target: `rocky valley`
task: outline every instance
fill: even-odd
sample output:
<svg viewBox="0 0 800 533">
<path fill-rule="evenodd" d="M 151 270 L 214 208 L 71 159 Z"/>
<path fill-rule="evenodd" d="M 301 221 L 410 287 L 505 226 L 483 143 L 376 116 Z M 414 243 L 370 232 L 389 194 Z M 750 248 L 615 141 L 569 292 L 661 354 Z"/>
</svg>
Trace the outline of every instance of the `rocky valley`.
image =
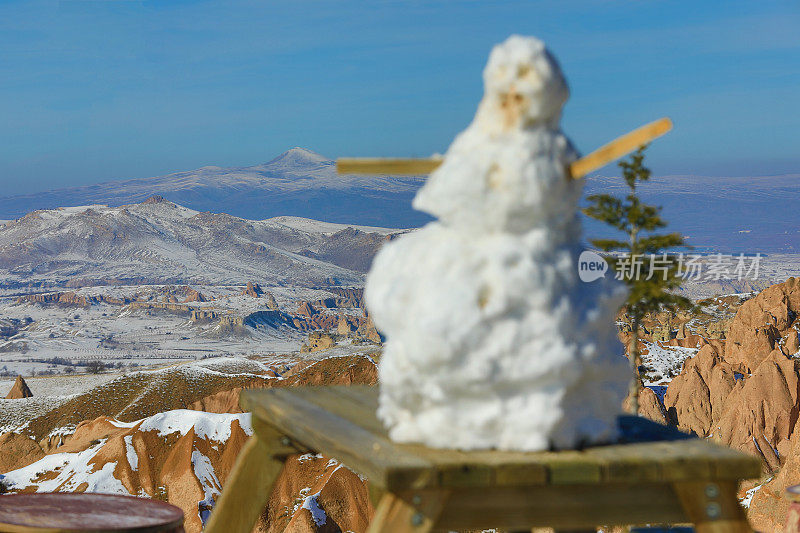
<svg viewBox="0 0 800 533">
<path fill-rule="evenodd" d="M 410 230 L 327 222 L 287 215 L 255 220 L 187 207 L 161 197 L 178 180 L 193 194 L 218 179 L 279 180 L 288 196 L 303 191 L 303 175 L 325 173 L 331 187 L 343 187 L 324 158 L 295 149 L 260 169 L 241 169 L 239 175 L 220 168 L 171 176 L 145 195 L 149 183 L 127 183 L 125 195 L 111 186 L 94 191 L 98 204 L 38 210 L 0 225 L 0 398 L 0 490 L 14 492 L 51 491 L 93 491 L 121 493 L 170 501 L 185 510 L 187 532 L 199 532 L 212 510 L 239 451 L 252 433 L 250 417 L 238 408 L 239 393 L 248 388 L 338 384 L 376 384 L 382 337 L 372 322 L 363 297 L 364 277 L 381 245 Z M 800 261 L 792 254 L 763 255 L 758 280 L 696 280 L 685 283 L 681 291 L 695 301 L 696 309 L 648 316 L 643 325 L 640 405 L 643 416 L 757 456 L 763 463 L 763 477 L 742 485 L 739 496 L 755 526 L 768 532 L 780 529 L 787 511 L 783 489 L 800 481 L 798 414 L 800 410 L 800 280 Z M 292 456 L 259 522 L 258 532 L 363 531 L 374 510 L 367 481 L 332 458 L 313 455 Z M 416 182 L 387 179 L 380 185 L 393 194 L 382 198 L 388 203 L 415 189 Z M 630 340 L 630 323 L 623 309 L 617 318 L 620 340 Z"/>
<path fill-rule="evenodd" d="M 238 408 L 239 393 L 246 388 L 335 384 L 376 384 L 380 337 L 373 338 L 362 314 L 342 312 L 360 307 L 360 292 L 341 289 L 321 298 L 305 300 L 285 316 L 282 326 L 296 333 L 294 350 L 179 361 L 142 368 L 113 368 L 93 375 L 80 368 L 75 372 L 3 380 L 13 399 L 0 400 L 3 487 L 8 491 L 89 490 L 125 493 L 164 499 L 185 509 L 188 531 L 200 531 L 225 483 L 235 457 L 251 432 L 249 417 Z M 767 532 L 781 529 L 787 508 L 781 492 L 799 480 L 797 414 L 800 410 L 800 280 L 793 278 L 760 292 L 716 297 L 698 301 L 694 311 L 649 316 L 644 323 L 641 414 L 657 421 L 760 457 L 764 476 L 743 485 L 739 495 L 756 527 Z M 368 482 L 331 458 L 300 454 L 291 458 L 259 523 L 258 531 L 363 531 L 374 509 L 369 498 Z M 135 302 L 107 302 L 61 295 L 43 303 L 24 296 L 20 304 L 86 311 L 86 306 L 117 305 L 121 310 Z M 185 299 L 214 301 L 213 293 L 173 287 L 152 303 L 182 306 Z M 258 298 L 266 308 L 283 306 L 283 296 L 252 283 L 230 298 Z M 621 341 L 629 336 L 624 310 L 618 321 Z M 31 324 L 17 323 L 24 334 Z M 191 314 L 183 318 L 191 325 Z"/>
</svg>

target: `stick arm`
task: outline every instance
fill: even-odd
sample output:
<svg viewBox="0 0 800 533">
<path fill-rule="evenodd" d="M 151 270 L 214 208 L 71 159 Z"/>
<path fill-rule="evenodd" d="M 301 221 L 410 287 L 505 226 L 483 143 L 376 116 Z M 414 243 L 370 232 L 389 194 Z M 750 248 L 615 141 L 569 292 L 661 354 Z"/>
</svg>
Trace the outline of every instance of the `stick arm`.
<svg viewBox="0 0 800 533">
<path fill-rule="evenodd" d="M 582 178 L 592 171 L 602 167 L 665 134 L 672 129 L 672 121 L 668 118 L 662 118 L 634 130 L 614 140 L 572 163 L 567 171 L 572 179 L 578 179 Z M 428 175 L 441 165 L 443 158 L 437 158 L 410 159 L 394 158 L 341 158 L 337 160 L 337 173 L 342 174 L 350 174 L 373 175 L 377 174 L 394 175 Z"/>
</svg>

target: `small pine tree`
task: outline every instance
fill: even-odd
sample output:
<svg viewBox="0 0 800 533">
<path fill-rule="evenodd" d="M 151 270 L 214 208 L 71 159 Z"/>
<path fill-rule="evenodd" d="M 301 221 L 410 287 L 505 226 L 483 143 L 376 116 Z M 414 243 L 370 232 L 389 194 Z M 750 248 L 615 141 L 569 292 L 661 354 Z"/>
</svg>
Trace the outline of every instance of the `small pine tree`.
<svg viewBox="0 0 800 533">
<path fill-rule="evenodd" d="M 625 308 L 631 323 L 631 338 L 628 352 L 634 375 L 630 391 L 631 411 L 638 415 L 640 382 L 639 371 L 641 360 L 638 346 L 642 320 L 647 314 L 693 307 L 690 300 L 673 292 L 681 283 L 678 260 L 668 251 L 685 244 L 683 236 L 678 233 L 656 234 L 656 230 L 666 227 L 667 223 L 660 216 L 661 208 L 644 204 L 637 194 L 637 184 L 648 181 L 652 172 L 643 164 L 646 144 L 632 154 L 629 160 L 624 160 L 618 163 L 630 192 L 622 199 L 608 194 L 597 194 L 588 196 L 589 206 L 582 210 L 588 216 L 603 222 L 626 235 L 627 240 L 603 239 L 591 240 L 592 245 L 606 252 L 623 252 L 621 257 L 608 256 L 607 260 L 616 274 L 630 289 Z"/>
</svg>

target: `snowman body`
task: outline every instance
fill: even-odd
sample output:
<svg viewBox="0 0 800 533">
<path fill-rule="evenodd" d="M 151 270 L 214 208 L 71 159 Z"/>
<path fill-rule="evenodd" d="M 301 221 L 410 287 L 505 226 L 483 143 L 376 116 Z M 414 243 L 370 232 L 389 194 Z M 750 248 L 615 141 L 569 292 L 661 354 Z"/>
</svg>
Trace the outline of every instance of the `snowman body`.
<svg viewBox="0 0 800 533">
<path fill-rule="evenodd" d="M 577 269 L 581 232 L 577 209 L 582 183 L 566 178 L 565 170 L 577 155 L 559 129 L 560 110 L 568 95 L 567 85 L 555 61 L 539 40 L 514 36 L 493 50 L 484 73 L 485 93 L 473 123 L 453 141 L 443 162 L 414 199 L 414 206 L 439 219 L 384 246 L 376 257 L 366 283 L 366 303 L 376 326 L 387 338 L 379 367 L 380 403 L 378 414 L 387 426 L 393 440 L 446 448 L 538 450 L 611 440 L 630 375 L 613 319 L 624 295 L 602 280 L 587 284 L 579 281 Z"/>
</svg>

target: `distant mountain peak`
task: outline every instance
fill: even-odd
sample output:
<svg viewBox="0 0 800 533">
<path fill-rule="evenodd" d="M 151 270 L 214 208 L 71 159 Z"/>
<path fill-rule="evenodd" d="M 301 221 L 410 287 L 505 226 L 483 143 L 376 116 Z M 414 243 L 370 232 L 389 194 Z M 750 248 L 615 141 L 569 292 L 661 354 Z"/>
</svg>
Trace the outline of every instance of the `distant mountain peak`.
<svg viewBox="0 0 800 533">
<path fill-rule="evenodd" d="M 288 150 L 266 164 L 271 166 L 276 164 L 281 165 L 301 166 L 308 165 L 319 166 L 320 164 L 331 163 L 330 159 L 322 155 L 302 147 L 295 147 Z"/>
<path fill-rule="evenodd" d="M 158 195 L 154 195 L 149 197 L 140 204 L 144 204 L 142 205 L 150 204 L 156 204 L 161 203 L 165 201 L 165 197 Z"/>
<path fill-rule="evenodd" d="M 340 176 L 336 173 L 335 162 L 306 148 L 294 147 L 268 162 L 250 166 L 223 167 L 211 166 L 159 176 L 124 180 L 9 197 L 0 197 L 0 220 L 18 219 L 31 211 L 69 206 L 107 205 L 111 207 L 136 205 L 149 215 L 182 216 L 180 206 L 201 212 L 227 213 L 233 216 L 257 220 L 284 215 L 312 218 L 323 218 L 329 222 L 384 227 L 414 227 L 425 223 L 431 218 L 411 208 L 411 199 L 421 183 L 419 179 L 369 176 Z"/>
</svg>

